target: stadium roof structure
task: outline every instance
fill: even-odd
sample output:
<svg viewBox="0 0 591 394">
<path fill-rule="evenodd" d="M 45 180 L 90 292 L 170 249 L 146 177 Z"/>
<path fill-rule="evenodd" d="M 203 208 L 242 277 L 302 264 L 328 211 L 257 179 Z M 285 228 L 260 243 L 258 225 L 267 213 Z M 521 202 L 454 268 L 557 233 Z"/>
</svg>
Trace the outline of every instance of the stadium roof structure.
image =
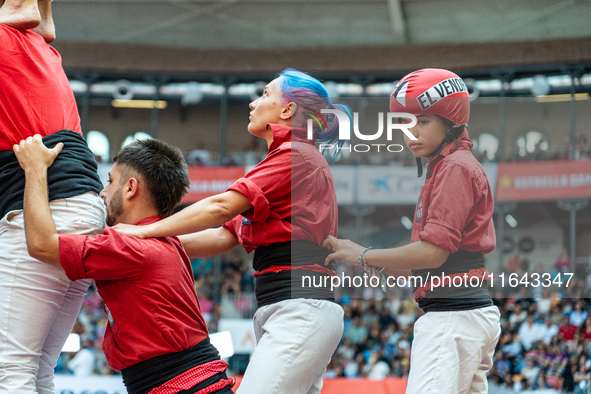
<svg viewBox="0 0 591 394">
<path fill-rule="evenodd" d="M 267 77 L 289 66 L 338 80 L 350 80 L 351 75 L 370 75 L 373 81 L 390 80 L 416 68 L 435 66 L 465 71 L 463 76 L 477 76 L 499 71 L 508 73 L 561 72 L 560 67 L 591 64 L 591 24 L 587 21 L 591 11 L 591 2 L 584 0 L 324 0 L 183 0 L 169 1 L 147 0 L 58 0 L 53 4 L 58 36 L 55 46 L 63 54 L 65 67 L 69 73 L 91 71 L 126 75 L 165 74 L 176 80 L 190 79 L 204 81 L 231 76 L 245 82 Z"/>
</svg>

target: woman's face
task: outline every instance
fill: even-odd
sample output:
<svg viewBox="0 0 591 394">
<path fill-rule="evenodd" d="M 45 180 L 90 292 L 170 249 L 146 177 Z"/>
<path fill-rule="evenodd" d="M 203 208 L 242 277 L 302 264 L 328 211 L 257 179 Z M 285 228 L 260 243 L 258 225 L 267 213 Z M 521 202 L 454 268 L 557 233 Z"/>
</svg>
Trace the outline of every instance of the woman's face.
<svg viewBox="0 0 591 394">
<path fill-rule="evenodd" d="M 449 129 L 442 120 L 442 119 L 435 115 L 420 113 L 422 114 L 415 114 L 418 123 L 413 127 L 408 130 L 418 139 L 416 140 L 411 140 L 406 134 L 404 135 L 405 143 L 414 155 L 416 157 L 426 157 L 434 151 L 444 139 Z M 400 123 L 408 123 L 411 121 L 407 118 L 402 118 Z"/>
<path fill-rule="evenodd" d="M 265 88 L 261 97 L 251 102 L 249 106 L 251 110 L 249 118 L 250 122 L 248 126 L 248 131 L 253 135 L 264 138 L 272 131 L 266 127 L 268 123 L 279 124 L 286 122 L 281 116 L 285 114 L 285 110 L 289 108 L 290 103 L 284 103 L 284 98 L 279 83 L 279 77 L 268 84 Z"/>
</svg>

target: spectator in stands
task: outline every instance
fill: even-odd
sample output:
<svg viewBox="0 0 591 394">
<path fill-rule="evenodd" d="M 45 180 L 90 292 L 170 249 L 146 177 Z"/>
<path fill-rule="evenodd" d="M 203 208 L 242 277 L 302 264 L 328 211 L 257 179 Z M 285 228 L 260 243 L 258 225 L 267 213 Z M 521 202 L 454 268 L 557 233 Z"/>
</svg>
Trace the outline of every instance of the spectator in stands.
<svg viewBox="0 0 591 394">
<path fill-rule="evenodd" d="M 574 369 L 573 377 L 575 388 L 575 393 L 583 394 L 587 393 L 587 387 L 591 378 L 591 371 L 589 368 L 587 355 L 581 354 L 578 358 L 576 365 Z"/>
<path fill-rule="evenodd" d="M 95 366 L 96 358 L 93 348 L 93 344 L 92 341 L 87 340 L 82 343 L 82 348 L 67 365 L 69 370 L 73 372 L 74 376 L 81 377 L 85 377 L 90 376 L 93 374 Z"/>
<path fill-rule="evenodd" d="M 570 272 L 571 264 L 571 259 L 569 255 L 567 247 L 563 247 L 561 253 L 557 259 L 555 263 L 555 268 L 560 272 Z"/>
<path fill-rule="evenodd" d="M 571 341 L 574 339 L 574 335 L 578 327 L 571 325 L 569 316 L 564 316 L 562 325 L 559 327 L 559 331 L 558 335 L 566 342 Z"/>
<path fill-rule="evenodd" d="M 540 298 L 536 298 L 536 302 L 537 310 L 540 314 L 545 314 L 549 313 L 552 301 L 552 300 L 549 295 L 550 295 L 548 288 L 543 288 L 542 294 Z"/>
<path fill-rule="evenodd" d="M 559 329 L 557 325 L 553 324 L 553 323 L 550 317 L 546 317 L 544 320 L 544 325 L 540 328 L 541 334 L 541 339 L 544 344 L 549 344 L 554 336 L 558 334 Z"/>
<path fill-rule="evenodd" d="M 526 364 L 522 369 L 520 373 L 527 382 L 527 384 L 530 388 L 532 386 L 539 373 L 540 369 L 539 367 L 535 365 L 535 359 L 531 357 L 527 359 Z"/>
<path fill-rule="evenodd" d="M 347 331 L 347 336 L 351 341 L 354 345 L 360 346 L 366 341 L 368 333 L 365 325 L 359 316 L 355 316 L 352 320 L 352 325 Z"/>
<path fill-rule="evenodd" d="M 518 333 L 519 338 L 525 350 L 530 350 L 534 342 L 540 340 L 542 336 L 542 330 L 539 324 L 535 322 L 533 314 L 527 315 L 527 321 L 521 324 Z"/>
<path fill-rule="evenodd" d="M 211 165 L 211 153 L 205 148 L 205 144 L 201 141 L 196 141 L 195 148 L 191 151 L 187 157 L 187 164 L 190 166 L 206 166 Z"/>
<path fill-rule="evenodd" d="M 522 309 L 522 306 L 519 304 L 515 304 L 513 312 L 509 317 L 509 322 L 511 326 L 517 328 L 527 317 L 527 311 Z"/>
<path fill-rule="evenodd" d="M 575 304 L 574 310 L 570 313 L 570 317 L 569 319 L 571 324 L 578 327 L 581 327 L 587 318 L 589 316 L 587 311 L 583 309 L 583 302 L 582 300 L 578 300 Z"/>
<path fill-rule="evenodd" d="M 576 160 L 588 159 L 591 155 L 591 146 L 588 141 L 586 136 L 584 135 L 580 135 L 577 137 L 575 149 L 574 158 Z"/>
</svg>

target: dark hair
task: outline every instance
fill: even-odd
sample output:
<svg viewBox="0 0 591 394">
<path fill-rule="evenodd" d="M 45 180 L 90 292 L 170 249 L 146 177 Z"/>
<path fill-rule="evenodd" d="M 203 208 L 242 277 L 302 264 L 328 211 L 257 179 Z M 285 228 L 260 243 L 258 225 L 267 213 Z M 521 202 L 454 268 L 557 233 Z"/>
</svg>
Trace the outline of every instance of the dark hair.
<svg viewBox="0 0 591 394">
<path fill-rule="evenodd" d="M 146 183 L 161 216 L 166 217 L 171 215 L 187 191 L 190 183 L 186 163 L 181 151 L 177 148 L 155 139 L 138 140 L 124 147 L 112 160 L 117 163 L 137 172 Z"/>
</svg>

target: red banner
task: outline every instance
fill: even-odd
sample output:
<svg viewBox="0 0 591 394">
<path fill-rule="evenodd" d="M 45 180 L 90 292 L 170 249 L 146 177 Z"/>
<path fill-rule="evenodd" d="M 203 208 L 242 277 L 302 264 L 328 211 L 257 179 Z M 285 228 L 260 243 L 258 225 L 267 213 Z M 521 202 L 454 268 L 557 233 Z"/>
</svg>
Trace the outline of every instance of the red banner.
<svg viewBox="0 0 591 394">
<path fill-rule="evenodd" d="M 182 200 L 182 204 L 190 204 L 213 195 L 219 194 L 225 192 L 227 188 L 237 180 L 245 175 L 245 168 L 241 166 L 239 167 L 189 167 L 190 184 L 189 191 Z"/>
<path fill-rule="evenodd" d="M 498 166 L 496 201 L 533 201 L 591 197 L 591 160 L 578 160 L 576 161 L 553 161 L 535 162 L 501 163 Z"/>
<path fill-rule="evenodd" d="M 361 378 L 349 379 L 345 378 L 327 379 L 323 379 L 323 386 L 321 392 L 323 394 L 357 394 L 361 393 L 384 394 L 400 394 L 406 392 L 407 378 L 394 378 L 390 377 L 382 380 L 372 380 L 365 378 Z M 233 388 L 234 393 L 238 388 L 242 377 L 238 375 L 237 379 L 238 383 Z"/>
</svg>

